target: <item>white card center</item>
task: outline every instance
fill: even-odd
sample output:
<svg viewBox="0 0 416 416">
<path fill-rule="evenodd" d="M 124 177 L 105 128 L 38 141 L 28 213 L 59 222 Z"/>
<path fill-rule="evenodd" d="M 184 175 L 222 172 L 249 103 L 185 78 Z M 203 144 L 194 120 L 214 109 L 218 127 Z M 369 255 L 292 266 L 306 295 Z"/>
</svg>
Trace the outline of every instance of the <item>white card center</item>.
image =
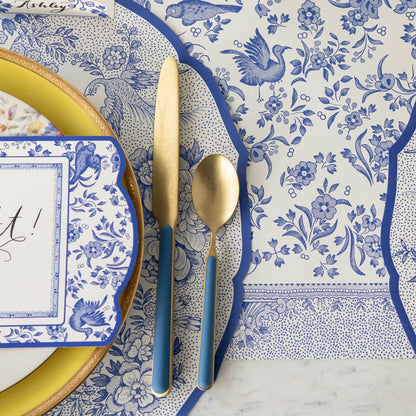
<svg viewBox="0 0 416 416">
<path fill-rule="evenodd" d="M 64 157 L 20 157 L 8 158 L 3 162 L 0 158 L 0 182 L 1 186 L 0 211 L 0 325 L 28 325 L 32 323 L 41 324 L 58 324 L 63 322 L 65 309 L 66 266 L 68 202 L 68 182 L 69 160 Z"/>
</svg>

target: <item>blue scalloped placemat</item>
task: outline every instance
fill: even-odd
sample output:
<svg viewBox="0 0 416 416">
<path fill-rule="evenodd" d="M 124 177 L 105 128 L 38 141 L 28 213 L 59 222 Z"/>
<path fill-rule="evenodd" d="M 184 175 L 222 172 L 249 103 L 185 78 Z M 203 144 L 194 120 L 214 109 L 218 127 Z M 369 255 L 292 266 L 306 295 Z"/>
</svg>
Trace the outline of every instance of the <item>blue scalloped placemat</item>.
<svg viewBox="0 0 416 416">
<path fill-rule="evenodd" d="M 193 10 L 189 1 L 170 4 L 151 0 L 142 2 L 178 33 L 189 50 L 211 70 L 220 86 L 243 141 L 249 151 L 248 186 L 252 232 L 251 266 L 244 283 L 243 309 L 238 326 L 226 355 L 230 359 L 379 358 L 412 358 L 415 354 L 404 329 L 391 292 L 389 270 L 384 264 L 381 228 L 387 193 L 388 151 L 403 132 L 416 96 L 412 64 L 416 56 L 412 42 L 415 34 L 415 4 L 398 1 L 332 1 L 322 2 L 299 0 L 286 3 L 275 0 L 261 0 L 254 3 L 244 3 L 239 0 L 206 4 L 205 8 Z M 405 266 L 410 267 L 409 256 Z"/>
<path fill-rule="evenodd" d="M 200 62 L 189 56 L 184 46 L 176 35 L 156 17 L 135 3 L 129 1 L 117 6 L 116 20 L 63 17 L 59 19 L 43 16 L 19 15 L 3 20 L 3 25 L 14 25 L 14 29 L 8 32 L 3 46 L 36 60 L 65 78 L 85 94 L 100 110 L 118 135 L 136 174 L 142 197 L 145 220 L 145 251 L 142 274 L 136 298 L 126 322 L 109 353 L 95 371 L 76 392 L 50 412 L 51 416 L 71 412 L 75 401 L 79 414 L 122 414 L 126 412 L 160 414 L 187 414 L 202 392 L 196 389 L 197 357 L 204 277 L 204 262 L 209 242 L 209 232 L 197 216 L 191 202 L 191 186 L 192 174 L 201 159 L 211 153 L 221 153 L 230 158 L 237 168 L 241 187 L 239 206 L 234 217 L 223 227 L 218 236 L 219 274 L 217 328 L 217 346 L 215 372 L 217 374 L 240 314 L 242 298 L 242 281 L 248 268 L 250 256 L 250 226 L 245 173 L 248 154 L 234 126 L 221 92 L 209 72 Z M 153 121 L 152 108 L 154 104 L 159 69 L 165 57 L 171 55 L 179 59 L 181 98 L 180 198 L 176 248 L 176 267 L 175 324 L 173 389 L 167 398 L 156 398 L 151 391 L 151 372 L 158 248 L 158 227 L 151 213 L 151 174 Z M 19 36 L 23 31 L 27 36 Z"/>
<path fill-rule="evenodd" d="M 186 1 L 168 5 L 150 1 L 146 3 L 157 16 L 163 17 L 196 56 L 210 68 L 222 90 L 244 143 L 249 151 L 248 186 L 252 232 L 251 266 L 244 282 L 243 308 L 239 324 L 226 355 L 230 359 L 387 358 L 413 358 L 415 353 L 404 329 L 391 293 L 389 270 L 385 267 L 382 249 L 381 228 L 387 193 L 388 152 L 403 132 L 416 96 L 413 62 L 416 56 L 413 44 L 416 28 L 414 22 L 416 6 L 410 2 L 392 1 L 326 1 L 297 0 L 287 3 L 276 0 L 261 0 L 251 4 L 237 0 L 207 6 L 196 11 Z M 410 267 L 409 256 L 405 266 Z"/>
</svg>

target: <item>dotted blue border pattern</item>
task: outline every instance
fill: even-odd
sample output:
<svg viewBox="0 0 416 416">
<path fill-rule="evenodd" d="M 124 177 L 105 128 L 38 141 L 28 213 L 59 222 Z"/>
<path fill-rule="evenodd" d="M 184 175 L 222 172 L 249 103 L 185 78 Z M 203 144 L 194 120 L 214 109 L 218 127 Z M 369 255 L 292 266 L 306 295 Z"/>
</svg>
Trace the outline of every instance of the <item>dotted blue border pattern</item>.
<svg viewBox="0 0 416 416">
<path fill-rule="evenodd" d="M 183 44 L 179 38 L 163 21 L 143 7 L 135 3 L 131 0 L 116 0 L 117 3 L 144 18 L 167 38 L 175 49 L 178 55 L 179 61 L 192 67 L 203 79 L 207 85 L 215 101 L 227 131 L 239 155 L 237 170 L 240 184 L 240 209 L 242 225 L 242 256 L 239 269 L 233 279 L 234 289 L 234 297 L 233 304 L 229 320 L 223 336 L 216 352 L 215 361 L 214 378 L 216 378 L 227 349 L 236 328 L 241 311 L 243 296 L 243 280 L 247 273 L 250 263 L 250 256 L 251 244 L 249 210 L 246 174 L 246 170 L 248 159 L 248 151 L 245 147 L 237 131 L 225 102 L 224 98 L 212 76 L 211 72 L 200 62 L 188 54 Z M 204 392 L 196 388 L 189 397 L 177 414 L 177 416 L 186 416 L 190 411 L 203 393 Z"/>
<path fill-rule="evenodd" d="M 399 288 L 399 276 L 393 262 L 390 246 L 390 232 L 396 195 L 397 181 L 397 157 L 410 140 L 416 128 L 416 105 L 412 111 L 408 124 L 398 141 L 390 148 L 389 155 L 389 162 L 388 183 L 386 203 L 382 224 L 381 235 L 381 243 L 384 260 L 385 265 L 389 273 L 390 277 L 389 283 L 392 300 L 400 320 L 411 345 L 416 353 L 416 334 L 414 329 L 411 324 L 400 297 Z"/>
</svg>

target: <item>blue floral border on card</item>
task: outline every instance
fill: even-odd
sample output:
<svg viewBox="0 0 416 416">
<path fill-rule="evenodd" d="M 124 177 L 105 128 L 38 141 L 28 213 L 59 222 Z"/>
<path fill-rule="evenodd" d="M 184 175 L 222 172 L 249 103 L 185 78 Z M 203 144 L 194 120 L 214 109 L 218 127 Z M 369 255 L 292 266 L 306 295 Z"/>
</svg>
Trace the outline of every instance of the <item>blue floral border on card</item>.
<svg viewBox="0 0 416 416">
<path fill-rule="evenodd" d="M 133 246 L 131 258 L 132 259 L 126 272 L 125 278 L 114 294 L 114 303 L 116 318 L 116 323 L 113 332 L 106 338 L 105 342 L 86 342 L 82 343 L 76 342 L 63 342 L 59 343 L 49 342 L 26 343 L 22 344 L 17 343 L 13 344 L 13 348 L 36 347 L 106 347 L 114 340 L 118 333 L 122 322 L 122 313 L 119 299 L 129 281 L 135 265 L 138 252 L 139 236 L 138 223 L 136 215 L 131 215 L 131 219 L 134 233 L 133 240 Z M 68 140 L 74 141 L 87 138 L 96 141 L 110 141 L 115 147 L 120 157 L 120 168 L 117 174 L 116 184 L 124 197 L 131 213 L 135 214 L 135 210 L 131 198 L 122 182 L 126 167 L 126 158 L 123 150 L 119 142 L 114 137 L 108 136 L 61 136 Z M 12 136 L 10 137 L 1 137 L 0 141 L 27 141 L 32 136 L 26 136 L 18 137 Z M 38 141 L 56 141 L 57 136 L 33 136 L 33 140 Z M 0 344 L 0 348 L 9 348 L 10 345 Z"/>
<path fill-rule="evenodd" d="M 390 232 L 396 196 L 397 180 L 397 157 L 410 140 L 416 128 L 416 106 L 414 106 L 408 123 L 404 131 L 398 140 L 389 150 L 389 160 L 388 183 L 386 203 L 382 224 L 381 235 L 381 243 L 384 261 L 390 276 L 389 284 L 392 300 L 404 329 L 411 345 L 416 353 L 416 334 L 414 329 L 405 310 L 404 306 L 400 297 L 399 286 L 399 275 L 394 265 L 390 248 Z"/>
<path fill-rule="evenodd" d="M 33 163 L 24 162 L 18 163 L 4 162 L 0 157 L 0 171 L 6 169 L 15 170 L 53 169 L 55 180 L 55 190 L 54 188 L 55 200 L 54 227 L 52 239 L 58 242 L 54 245 L 54 251 L 52 256 L 55 260 L 53 262 L 53 267 L 51 271 L 51 294 L 49 300 L 49 305 L 50 309 L 33 311 L 29 312 L 9 311 L 0 312 L 0 328 L 3 326 L 2 319 L 11 317 L 24 319 L 26 318 L 31 319 L 41 317 L 56 318 L 58 315 L 58 304 L 59 298 L 58 294 L 59 286 L 59 265 L 61 241 L 61 234 L 60 211 L 57 206 L 62 204 L 62 191 L 63 193 L 62 178 L 63 164 L 55 162 L 51 163 L 31 162 Z M 57 175 L 56 171 L 60 171 L 61 176 Z M 63 299 L 65 305 L 67 299 Z M 66 273 L 66 265 L 65 270 Z"/>
<path fill-rule="evenodd" d="M 248 157 L 248 151 L 245 147 L 235 127 L 223 96 L 214 80 L 210 71 L 201 63 L 189 55 L 179 37 L 161 20 L 146 9 L 130 0 L 116 0 L 117 3 L 144 18 L 166 37 L 171 43 L 175 49 L 178 55 L 179 61 L 192 67 L 202 78 L 208 87 L 215 101 L 227 131 L 239 155 L 237 170 L 240 184 L 240 207 L 242 227 L 242 256 L 239 269 L 233 279 L 234 289 L 234 298 L 229 320 L 223 336 L 217 350 L 215 358 L 215 369 L 214 376 L 216 379 L 221 364 L 233 335 L 239 319 L 243 297 L 243 280 L 248 270 L 250 263 L 250 252 L 251 244 L 249 211 L 246 172 Z M 178 416 L 186 416 L 204 392 L 196 388 L 191 394 L 179 411 Z"/>
</svg>

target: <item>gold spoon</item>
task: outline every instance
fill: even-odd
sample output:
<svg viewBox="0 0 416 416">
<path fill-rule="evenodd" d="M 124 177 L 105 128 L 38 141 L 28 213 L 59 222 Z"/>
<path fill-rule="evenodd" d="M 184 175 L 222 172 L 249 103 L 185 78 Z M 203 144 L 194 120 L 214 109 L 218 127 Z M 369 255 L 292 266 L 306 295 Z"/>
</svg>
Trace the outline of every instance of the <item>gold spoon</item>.
<svg viewBox="0 0 416 416">
<path fill-rule="evenodd" d="M 207 257 L 201 332 L 199 355 L 199 361 L 197 385 L 200 390 L 207 390 L 212 386 L 214 374 L 215 315 L 216 307 L 216 271 L 217 267 L 216 236 L 217 231 L 234 214 L 239 195 L 239 183 L 237 173 L 232 163 L 224 156 L 217 154 L 213 154 L 206 157 L 199 165 L 194 174 L 192 186 L 192 195 L 195 208 L 199 216 L 211 231 L 211 242 Z"/>
</svg>

